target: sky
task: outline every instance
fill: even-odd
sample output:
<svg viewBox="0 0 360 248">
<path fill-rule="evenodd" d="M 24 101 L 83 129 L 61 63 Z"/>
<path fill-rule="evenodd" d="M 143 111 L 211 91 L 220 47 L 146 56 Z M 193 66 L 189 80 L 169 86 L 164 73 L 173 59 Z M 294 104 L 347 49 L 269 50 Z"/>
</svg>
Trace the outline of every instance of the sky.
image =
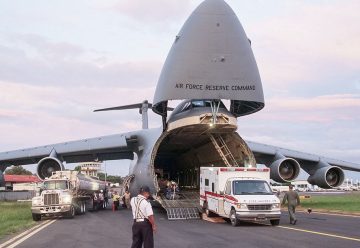
<svg viewBox="0 0 360 248">
<path fill-rule="evenodd" d="M 106 0 L 50 1 L 0 0 L 0 151 L 5 151 L 66 141 L 132 131 L 141 128 L 141 117 L 136 110 L 93 113 L 94 109 L 140 102 L 146 99 L 152 101 L 159 74 L 174 39 L 185 20 L 202 0 Z M 330 157 L 360 164 L 360 14 L 360 0 L 292 0 L 255 1 L 227 0 L 228 4 L 233 8 L 252 43 L 252 47 L 259 69 L 263 84 L 266 106 L 260 112 L 238 119 L 238 131 L 244 139 Z M 123 175 L 128 173 L 129 161 L 107 161 L 108 174 Z M 150 128 L 162 125 L 160 117 L 150 112 Z M 360 173 L 346 173 L 347 177 L 360 178 Z"/>
</svg>

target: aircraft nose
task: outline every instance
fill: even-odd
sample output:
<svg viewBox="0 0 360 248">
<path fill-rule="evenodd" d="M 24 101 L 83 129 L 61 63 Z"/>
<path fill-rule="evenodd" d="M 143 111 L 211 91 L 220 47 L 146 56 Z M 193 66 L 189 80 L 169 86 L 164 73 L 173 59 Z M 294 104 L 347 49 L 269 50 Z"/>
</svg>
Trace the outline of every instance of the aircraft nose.
<svg viewBox="0 0 360 248">
<path fill-rule="evenodd" d="M 187 20 L 176 37 L 163 67 L 155 92 L 153 110 L 157 113 L 163 115 L 168 100 L 201 99 L 227 99 L 232 101 L 232 113 L 236 116 L 246 115 L 258 111 L 264 107 L 264 99 L 261 81 L 256 62 L 248 39 L 236 15 L 229 5 L 224 0 L 206 0 L 197 7 Z"/>
</svg>

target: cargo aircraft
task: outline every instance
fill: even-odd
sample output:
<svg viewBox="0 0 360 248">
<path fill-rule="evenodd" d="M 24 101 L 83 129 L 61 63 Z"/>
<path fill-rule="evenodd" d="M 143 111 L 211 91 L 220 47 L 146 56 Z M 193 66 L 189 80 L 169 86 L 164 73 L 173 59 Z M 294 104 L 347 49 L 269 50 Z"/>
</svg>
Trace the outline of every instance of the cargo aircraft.
<svg viewBox="0 0 360 248">
<path fill-rule="evenodd" d="M 290 182 L 298 177 L 301 167 L 309 174 L 308 182 L 323 188 L 339 187 L 344 181 L 344 170 L 360 171 L 360 165 L 326 157 L 243 140 L 237 131 L 237 118 L 260 111 L 265 105 L 262 84 L 255 59 L 251 47 L 251 42 L 246 35 L 235 13 L 224 0 L 205 0 L 191 14 L 176 37 L 165 62 L 158 82 L 152 105 L 147 101 L 137 104 L 97 110 L 100 111 L 138 108 L 142 116 L 142 130 L 125 133 L 48 145 L 0 153 L 0 181 L 3 172 L 9 166 L 16 165 L 37 164 L 37 175 L 42 179 L 51 176 L 52 172 L 64 169 L 64 162 L 69 163 L 126 159 L 133 160 L 130 173 L 126 183 L 134 193 L 140 185 L 147 184 L 155 195 L 159 190 L 159 176 L 175 180 L 182 186 L 195 188 L 199 187 L 199 167 L 204 166 L 232 166 L 254 168 L 258 164 L 265 164 L 271 170 L 271 178 L 277 182 Z M 162 126 L 158 128 L 148 129 L 148 108 L 162 117 Z M 167 105 L 169 100 L 183 100 L 174 110 Z M 229 104 L 229 109 L 224 105 L 225 100 Z"/>
</svg>

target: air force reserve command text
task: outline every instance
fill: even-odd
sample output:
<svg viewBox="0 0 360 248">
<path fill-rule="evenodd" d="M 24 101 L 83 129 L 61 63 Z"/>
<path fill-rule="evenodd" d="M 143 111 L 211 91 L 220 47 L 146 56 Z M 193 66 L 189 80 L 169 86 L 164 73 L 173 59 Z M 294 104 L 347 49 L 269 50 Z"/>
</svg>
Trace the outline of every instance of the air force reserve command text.
<svg viewBox="0 0 360 248">
<path fill-rule="evenodd" d="M 255 85 L 230 85 L 224 84 L 218 85 L 214 84 L 210 84 L 202 85 L 204 84 L 182 83 L 177 83 L 175 86 L 176 89 L 185 89 L 205 91 L 230 91 L 228 90 L 235 91 L 254 91 L 255 89 Z"/>
</svg>

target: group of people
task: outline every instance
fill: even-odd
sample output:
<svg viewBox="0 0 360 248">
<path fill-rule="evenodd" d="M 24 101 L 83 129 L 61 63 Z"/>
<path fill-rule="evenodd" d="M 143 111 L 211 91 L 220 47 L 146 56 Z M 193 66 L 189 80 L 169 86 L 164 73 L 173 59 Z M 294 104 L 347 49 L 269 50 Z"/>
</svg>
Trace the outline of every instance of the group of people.
<svg viewBox="0 0 360 248">
<path fill-rule="evenodd" d="M 108 192 L 106 191 L 100 190 L 100 192 L 98 193 L 94 192 L 93 195 L 92 199 L 93 201 L 93 210 L 106 209 L 108 205 L 108 201 L 109 197 L 108 196 Z"/>
<path fill-rule="evenodd" d="M 120 206 L 120 199 L 121 199 L 123 203 L 123 207 L 129 209 L 131 208 L 130 203 L 131 195 L 128 189 L 127 189 L 123 195 L 121 197 L 117 191 L 116 191 L 112 194 L 112 198 L 114 210 L 118 210 Z"/>
<path fill-rule="evenodd" d="M 165 197 L 169 200 L 176 200 L 180 198 L 179 192 L 179 188 L 177 184 L 176 183 L 172 181 L 172 182 L 168 184 L 165 190 Z"/>
<path fill-rule="evenodd" d="M 180 198 L 179 189 L 178 185 L 176 182 L 161 178 L 158 181 L 159 186 L 161 190 L 164 194 L 167 200 L 176 200 Z"/>
<path fill-rule="evenodd" d="M 130 190 L 126 190 L 124 194 L 121 197 L 117 191 L 113 192 L 114 193 L 111 192 L 100 190 L 100 192 L 94 192 L 92 196 L 93 204 L 93 210 L 97 211 L 98 210 L 106 209 L 109 205 L 109 198 L 111 198 L 113 202 L 114 208 L 114 210 L 118 210 L 120 206 L 120 200 L 122 200 L 122 207 L 129 209 L 131 208 L 130 203 L 131 195 L 129 191 Z"/>
</svg>

